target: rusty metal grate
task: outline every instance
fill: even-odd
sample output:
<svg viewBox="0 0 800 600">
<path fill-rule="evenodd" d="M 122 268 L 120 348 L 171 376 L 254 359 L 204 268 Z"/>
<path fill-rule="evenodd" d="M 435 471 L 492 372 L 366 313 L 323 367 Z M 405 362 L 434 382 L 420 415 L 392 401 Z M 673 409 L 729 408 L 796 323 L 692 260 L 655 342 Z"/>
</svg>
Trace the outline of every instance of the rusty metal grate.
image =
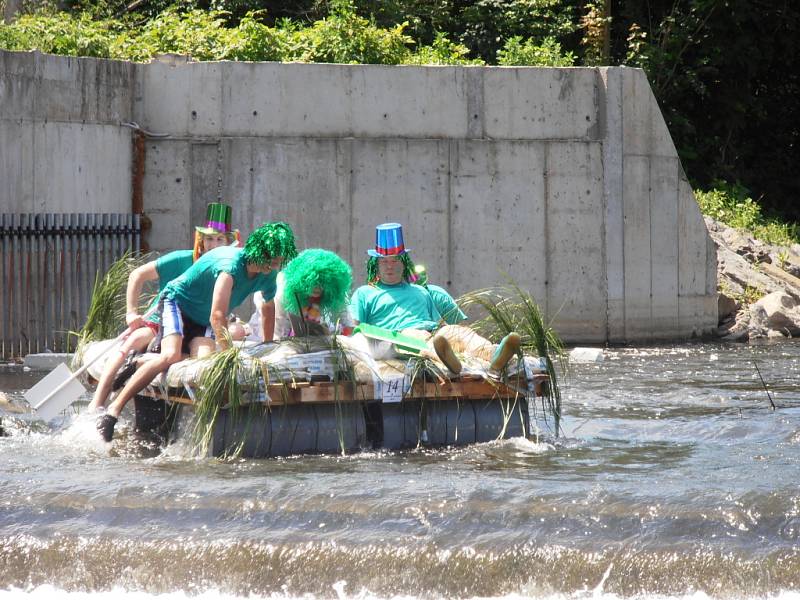
<svg viewBox="0 0 800 600">
<path fill-rule="evenodd" d="M 1 214 L 0 219 L 0 358 L 9 359 L 37 352 L 67 352 L 72 349 L 69 331 L 77 331 L 82 325 L 88 310 L 95 278 L 98 273 L 104 274 L 111 264 L 127 251 L 139 252 L 141 240 L 140 216 L 131 214 Z"/>
</svg>

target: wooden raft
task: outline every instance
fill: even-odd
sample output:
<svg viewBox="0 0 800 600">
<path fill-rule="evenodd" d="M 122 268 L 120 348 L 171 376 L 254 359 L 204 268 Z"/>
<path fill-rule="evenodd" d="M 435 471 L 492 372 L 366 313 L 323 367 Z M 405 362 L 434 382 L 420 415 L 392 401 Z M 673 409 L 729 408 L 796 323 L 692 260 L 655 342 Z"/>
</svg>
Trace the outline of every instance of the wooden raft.
<svg viewBox="0 0 800 600">
<path fill-rule="evenodd" d="M 360 402 L 381 401 L 381 396 L 376 391 L 374 383 L 332 382 L 328 381 L 318 382 L 296 381 L 283 384 L 272 384 L 267 386 L 266 392 L 270 398 L 267 404 L 275 406 L 305 404 L 329 404 L 337 402 Z M 489 381 L 477 376 L 464 376 L 457 379 L 445 381 L 441 383 L 429 382 L 416 382 L 403 397 L 403 401 L 423 399 L 430 401 L 458 399 L 483 400 L 513 397 L 524 394 L 525 379 L 520 379 L 520 388 L 512 387 L 504 383 Z M 171 388 L 166 396 L 159 390 L 151 386 L 142 391 L 140 395 L 186 405 L 194 405 L 194 401 L 185 389 Z M 536 374 L 534 378 L 534 394 L 541 397 L 543 384 L 548 376 Z"/>
</svg>

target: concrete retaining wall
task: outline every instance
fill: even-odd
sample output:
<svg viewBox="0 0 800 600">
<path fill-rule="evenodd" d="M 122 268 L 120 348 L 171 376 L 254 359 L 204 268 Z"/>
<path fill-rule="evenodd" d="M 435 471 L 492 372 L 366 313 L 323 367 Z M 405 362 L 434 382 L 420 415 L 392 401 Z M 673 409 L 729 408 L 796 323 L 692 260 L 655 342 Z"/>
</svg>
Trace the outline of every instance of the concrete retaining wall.
<svg viewBox="0 0 800 600">
<path fill-rule="evenodd" d="M 458 293 L 503 282 L 505 272 L 535 296 L 564 338 L 572 342 L 614 342 L 685 338 L 705 332 L 716 325 L 716 256 L 648 82 L 640 70 L 622 68 L 588 69 L 438 67 L 209 63 L 134 65 L 0 52 L 0 99 L 11 89 L 15 110 L 0 109 L 0 152 L 16 147 L 13 157 L 0 159 L 0 199 L 24 197 L 27 203 L 8 204 L 16 211 L 55 209 L 56 198 L 40 189 L 67 188 L 70 196 L 114 210 L 130 204 L 130 131 L 119 123 L 131 120 L 159 136 L 147 139 L 144 187 L 145 211 L 153 218 L 150 246 L 161 251 L 190 244 L 193 225 L 202 221 L 206 202 L 221 199 L 234 205 L 235 224 L 246 234 L 265 220 L 285 220 L 294 226 L 299 246 L 332 248 L 353 264 L 357 281 L 363 281 L 365 250 L 374 243 L 374 226 L 385 221 L 401 221 L 414 259 L 427 265 L 432 280 Z M 52 154 L 43 162 L 35 144 L 14 133 L 23 125 L 33 131 L 68 130 L 77 153 Z M 58 102 L 24 112 L 24 93 L 49 96 L 71 77 L 73 89 Z"/>
<path fill-rule="evenodd" d="M 121 62 L 48 56 L 37 53 L 12 53 L 0 51 L 0 210 L 11 213 L 38 212 L 129 212 L 131 205 L 131 130 L 119 124 L 130 121 L 132 112 L 135 65 Z"/>
</svg>

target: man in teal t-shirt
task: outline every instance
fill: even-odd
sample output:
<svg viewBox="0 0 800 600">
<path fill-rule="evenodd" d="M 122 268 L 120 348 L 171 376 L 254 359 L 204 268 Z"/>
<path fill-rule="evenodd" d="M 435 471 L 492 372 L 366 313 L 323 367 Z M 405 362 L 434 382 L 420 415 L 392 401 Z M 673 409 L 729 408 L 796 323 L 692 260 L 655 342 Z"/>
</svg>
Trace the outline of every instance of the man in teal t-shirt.
<svg viewBox="0 0 800 600">
<path fill-rule="evenodd" d="M 411 329 L 430 331 L 437 329 L 441 317 L 435 306 L 430 293 L 422 287 L 411 284 L 404 280 L 394 283 L 387 282 L 385 276 L 372 284 L 359 287 L 355 292 L 351 300 L 351 313 L 356 321 L 396 331 Z M 383 259 L 384 264 L 388 264 L 390 259 Z"/>
<path fill-rule="evenodd" d="M 226 247 L 218 248 L 202 256 L 184 273 L 166 286 L 160 296 L 161 348 L 159 356 L 140 367 L 97 423 L 97 428 L 104 440 L 110 443 L 118 417 L 126 403 L 148 385 L 154 377 L 181 359 L 185 341 L 189 343 L 190 353 L 199 357 L 207 355 L 215 350 L 214 336 L 224 350 L 229 343 L 224 333 L 230 309 L 239 305 L 250 293 L 261 291 L 266 301 L 262 309 L 262 325 L 266 339 L 271 339 L 274 325 L 274 305 L 271 301 L 275 293 L 275 279 L 283 264 L 296 256 L 293 232 L 286 223 L 267 223 L 253 232 L 243 249 Z"/>
<path fill-rule="evenodd" d="M 232 243 L 237 232 L 231 227 L 231 207 L 221 203 L 212 203 L 207 206 L 206 227 L 197 226 L 195 234 L 195 246 L 193 250 L 179 250 L 168 253 L 135 269 L 129 276 L 126 291 L 126 323 L 132 330 L 120 347 L 118 352 L 114 352 L 107 358 L 92 399 L 87 409 L 92 412 L 101 409 L 105 404 L 111 392 L 119 385 L 118 381 L 130 375 L 135 367 L 134 357 L 146 349 L 158 332 L 159 316 L 154 312 L 145 318 L 139 312 L 140 297 L 144 284 L 149 281 L 158 282 L 159 294 L 169 282 L 179 276 L 192 265 L 195 257 L 218 247 Z M 150 308 L 155 309 L 157 303 L 155 299 Z M 220 212 L 224 213 L 223 217 L 218 216 Z"/>
<path fill-rule="evenodd" d="M 395 331 L 399 331 L 428 340 L 430 348 L 451 372 L 460 373 L 461 363 L 455 352 L 462 352 L 488 361 L 491 370 L 501 370 L 520 348 L 520 336 L 515 332 L 511 332 L 496 346 L 467 327 L 455 324 L 449 324 L 437 330 L 441 316 L 429 291 L 421 286 L 410 284 L 415 278 L 413 264 L 404 245 L 402 227 L 399 223 L 387 223 L 377 226 L 375 250 L 368 250 L 367 273 L 368 284 L 360 287 L 355 291 L 351 300 L 351 312 L 355 321 Z"/>
<path fill-rule="evenodd" d="M 161 297 L 173 301 L 180 309 L 182 316 L 199 325 L 211 326 L 213 295 L 217 280 L 222 273 L 227 274 L 231 279 L 230 291 L 228 302 L 230 309 L 237 307 L 252 293 L 260 291 L 266 300 L 275 297 L 277 273 L 280 269 L 280 260 L 268 273 L 249 271 L 244 248 L 221 247 L 202 256 L 196 263 L 177 278 L 169 282 L 162 292 Z"/>
</svg>

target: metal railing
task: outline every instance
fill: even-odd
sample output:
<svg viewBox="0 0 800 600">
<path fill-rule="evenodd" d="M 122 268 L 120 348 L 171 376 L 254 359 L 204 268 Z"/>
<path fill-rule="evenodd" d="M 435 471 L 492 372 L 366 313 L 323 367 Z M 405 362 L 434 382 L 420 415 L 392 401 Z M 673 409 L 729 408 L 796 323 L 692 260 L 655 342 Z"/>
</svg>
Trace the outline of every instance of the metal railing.
<svg viewBox="0 0 800 600">
<path fill-rule="evenodd" d="M 0 219 L 0 358 L 9 359 L 39 352 L 69 352 L 74 344 L 69 332 L 79 330 L 87 315 L 96 276 L 105 274 L 111 264 L 127 251 L 138 252 L 141 244 L 140 216 L 131 214 L 1 214 Z"/>
</svg>

